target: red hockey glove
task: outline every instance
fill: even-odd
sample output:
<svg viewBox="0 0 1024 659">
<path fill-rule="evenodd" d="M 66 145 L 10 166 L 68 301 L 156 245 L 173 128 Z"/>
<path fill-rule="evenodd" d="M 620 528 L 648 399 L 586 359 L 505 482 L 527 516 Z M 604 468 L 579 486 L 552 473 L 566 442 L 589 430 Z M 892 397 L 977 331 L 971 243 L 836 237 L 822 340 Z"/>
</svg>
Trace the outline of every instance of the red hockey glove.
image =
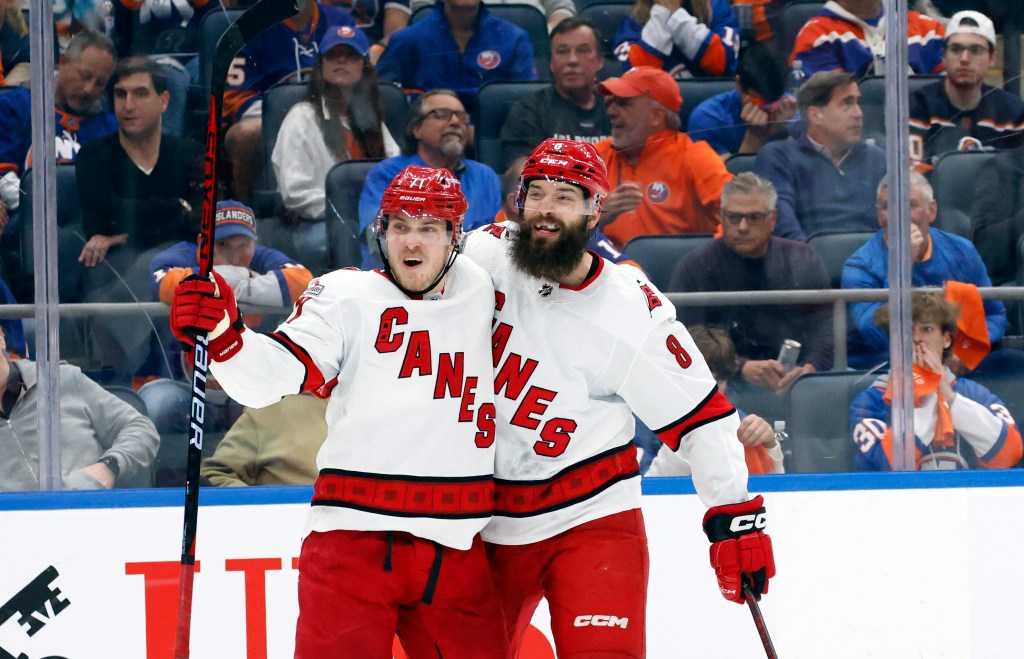
<svg viewBox="0 0 1024 659">
<path fill-rule="evenodd" d="M 764 531 L 766 514 L 763 505 L 763 497 L 759 495 L 748 502 L 714 507 L 708 510 L 703 521 L 703 528 L 712 544 L 710 548 L 710 562 L 716 573 L 722 595 L 728 600 L 739 603 L 745 602 L 742 590 L 744 578 L 749 584 L 756 599 L 768 591 L 768 580 L 776 575 L 771 540 Z"/>
<path fill-rule="evenodd" d="M 209 357 L 215 361 L 224 361 L 234 355 L 241 347 L 244 324 L 236 302 L 233 290 L 215 270 L 211 275 L 212 280 L 193 275 L 185 279 L 175 288 L 171 308 L 170 321 L 172 333 L 189 349 L 195 347 L 197 334 L 207 334 Z"/>
</svg>

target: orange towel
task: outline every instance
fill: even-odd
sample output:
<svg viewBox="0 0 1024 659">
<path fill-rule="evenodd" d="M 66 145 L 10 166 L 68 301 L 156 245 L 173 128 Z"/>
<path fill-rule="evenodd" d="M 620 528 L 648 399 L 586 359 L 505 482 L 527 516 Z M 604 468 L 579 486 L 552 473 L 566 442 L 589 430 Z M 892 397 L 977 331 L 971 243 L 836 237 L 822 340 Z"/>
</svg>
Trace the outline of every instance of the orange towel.
<svg viewBox="0 0 1024 659">
<path fill-rule="evenodd" d="M 974 370 L 991 349 L 983 303 L 976 285 L 950 280 L 946 282 L 945 298 L 961 307 L 961 311 L 953 344 L 953 351 L 969 370 Z"/>
</svg>

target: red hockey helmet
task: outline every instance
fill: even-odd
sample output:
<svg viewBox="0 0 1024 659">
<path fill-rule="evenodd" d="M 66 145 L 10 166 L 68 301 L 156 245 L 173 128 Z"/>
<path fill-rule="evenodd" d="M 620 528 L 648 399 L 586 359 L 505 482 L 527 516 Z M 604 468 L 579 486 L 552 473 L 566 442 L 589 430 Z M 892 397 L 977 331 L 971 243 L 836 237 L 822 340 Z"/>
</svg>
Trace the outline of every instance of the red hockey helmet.
<svg viewBox="0 0 1024 659">
<path fill-rule="evenodd" d="M 464 215 L 468 208 L 468 203 L 462 192 L 459 180 L 448 169 L 409 165 L 399 173 L 384 192 L 377 221 L 379 235 L 383 235 L 387 227 L 388 215 L 402 213 L 413 218 L 436 218 L 448 222 L 451 244 L 456 247 L 461 240 Z"/>
<path fill-rule="evenodd" d="M 606 165 L 592 144 L 583 142 L 548 138 L 539 145 L 526 160 L 522 171 L 516 205 L 522 209 L 530 181 L 539 178 L 565 182 L 582 188 L 593 207 L 590 213 L 597 213 L 609 191 Z"/>
</svg>

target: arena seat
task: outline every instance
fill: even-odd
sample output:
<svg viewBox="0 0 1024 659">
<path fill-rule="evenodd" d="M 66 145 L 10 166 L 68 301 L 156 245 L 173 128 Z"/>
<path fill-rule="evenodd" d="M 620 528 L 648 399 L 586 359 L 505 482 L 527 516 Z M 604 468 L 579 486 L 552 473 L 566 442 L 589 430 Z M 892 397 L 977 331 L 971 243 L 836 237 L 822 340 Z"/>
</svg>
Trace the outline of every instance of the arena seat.
<svg viewBox="0 0 1024 659">
<path fill-rule="evenodd" d="M 819 13 L 825 3 L 817 0 L 807 2 L 801 1 L 788 3 L 783 7 L 779 20 L 778 32 L 776 36 L 780 64 L 784 69 L 788 67 L 788 60 L 792 53 L 797 35 L 808 20 Z"/>
<path fill-rule="evenodd" d="M 886 131 L 885 126 L 884 104 L 886 91 L 884 76 L 867 76 L 858 83 L 862 95 L 861 100 L 861 105 L 863 113 L 863 138 L 868 139 L 873 139 L 877 145 L 884 148 Z M 941 76 L 921 75 L 910 75 L 908 79 L 908 94 L 941 78 Z"/>
<path fill-rule="evenodd" d="M 200 86 L 204 102 L 202 110 L 206 114 L 206 100 L 209 96 L 211 87 L 212 65 L 217 43 L 220 37 L 233 22 L 245 11 L 241 7 L 221 10 L 210 11 L 204 15 L 199 24 L 198 47 Z"/>
<path fill-rule="evenodd" d="M 681 131 L 687 131 L 688 120 L 694 109 L 702 102 L 707 99 L 736 89 L 736 84 L 734 78 L 697 78 L 677 81 L 683 101 L 678 114 L 681 121 Z"/>
<path fill-rule="evenodd" d="M 329 264 L 332 269 L 347 267 L 359 267 L 362 261 L 361 250 L 362 237 L 360 233 L 358 211 L 359 199 L 365 179 L 368 173 L 380 160 L 351 160 L 336 164 L 328 173 L 325 182 L 327 202 L 326 209 L 326 225 L 328 240 L 328 252 Z"/>
<path fill-rule="evenodd" d="M 818 252 L 826 267 L 832 288 L 839 288 L 843 269 L 845 262 L 853 253 L 867 242 L 877 232 L 850 232 L 848 233 L 814 234 L 808 240 L 808 244 Z"/>
<path fill-rule="evenodd" d="M 852 470 L 856 448 L 849 427 L 849 409 L 854 397 L 872 384 L 877 374 L 857 371 L 816 373 L 803 376 L 795 381 L 790 391 L 790 407 L 787 426 L 788 438 L 783 445 L 787 473 L 846 472 Z"/>
<path fill-rule="evenodd" d="M 756 159 L 756 153 L 743 153 L 739 154 L 733 154 L 725 160 L 726 169 L 734 175 L 753 170 Z"/>
<path fill-rule="evenodd" d="M 620 21 L 632 11 L 633 3 L 625 2 L 595 2 L 584 7 L 577 5 L 580 17 L 586 19 L 600 31 L 602 38 L 602 48 L 606 58 L 619 61 L 615 54 L 615 37 Z M 622 73 L 622 68 L 620 63 L 616 76 Z"/>
<path fill-rule="evenodd" d="M 486 83 L 477 91 L 475 112 L 476 116 L 475 134 L 476 160 L 483 162 L 500 174 L 504 169 L 500 134 L 511 107 L 515 103 L 547 86 L 548 83 L 536 81 L 494 81 Z"/>
<path fill-rule="evenodd" d="M 651 282 L 659 289 L 663 291 L 667 290 L 676 266 L 685 255 L 713 240 L 712 234 L 657 234 L 636 236 L 625 244 L 624 252 L 633 260 L 643 268 Z"/>
<path fill-rule="evenodd" d="M 945 153 L 937 161 L 931 175 L 931 181 L 939 211 L 939 217 L 935 227 L 967 236 L 970 236 L 970 211 L 975 196 L 974 191 L 976 183 L 984 165 L 996 156 L 995 152 L 966 151 Z M 948 211 L 959 211 L 967 219 L 965 228 L 963 219 L 954 224 L 947 220 L 958 217 Z M 963 231 L 956 231 L 958 227 Z"/>
</svg>

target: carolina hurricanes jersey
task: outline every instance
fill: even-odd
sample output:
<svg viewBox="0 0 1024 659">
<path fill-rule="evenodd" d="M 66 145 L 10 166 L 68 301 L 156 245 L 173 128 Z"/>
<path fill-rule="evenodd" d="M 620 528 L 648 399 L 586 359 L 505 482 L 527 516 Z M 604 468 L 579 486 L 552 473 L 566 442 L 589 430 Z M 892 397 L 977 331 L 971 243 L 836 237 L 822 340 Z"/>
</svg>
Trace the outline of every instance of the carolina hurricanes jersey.
<svg viewBox="0 0 1024 659">
<path fill-rule="evenodd" d="M 884 74 L 886 23 L 885 16 L 866 21 L 856 17 L 834 1 L 826 2 L 820 13 L 809 20 L 798 33 L 788 64 L 800 59 L 803 71 L 808 77 L 817 72 L 838 69 L 852 73 L 857 77 Z M 933 74 L 944 70 L 944 26 L 931 17 L 910 10 L 907 14 L 908 26 L 908 65 L 914 74 Z"/>
<path fill-rule="evenodd" d="M 528 276 L 513 268 L 507 252 L 510 222 L 480 228 L 467 236 L 465 253 L 491 273 L 496 295 L 492 345 L 498 418 L 498 441 L 495 474 L 497 495 L 495 517 L 481 534 L 489 542 L 512 545 L 527 544 L 549 538 L 585 522 L 640 506 L 640 477 L 633 440 L 635 412 L 672 449 L 693 466 L 695 488 L 706 505 L 747 501 L 747 471 L 741 444 L 736 439 L 738 420 L 734 409 L 720 393 L 707 366 L 684 327 L 675 320 L 675 309 L 636 268 L 614 265 L 595 255 L 595 268 L 578 288 L 565 287 L 552 280 Z"/>
<path fill-rule="evenodd" d="M 910 155 L 912 159 L 934 165 L 936 158 L 947 152 L 985 148 L 1015 148 L 1024 144 L 1024 102 L 1020 97 L 984 84 L 981 88 L 981 99 L 977 107 L 969 110 L 961 110 L 952 104 L 945 90 L 945 81 L 940 80 L 922 87 L 909 96 Z"/>
<path fill-rule="evenodd" d="M 490 518 L 493 509 L 494 411 L 488 338 L 495 298 L 488 274 L 467 259 L 458 258 L 448 275 L 443 294 L 426 299 L 409 299 L 380 271 L 339 270 L 315 279 L 299 299 L 289 319 L 268 335 L 243 330 L 243 347 L 228 360 L 212 364 L 212 371 L 227 393 L 244 405 L 261 408 L 287 395 L 309 390 L 329 399 L 326 418 L 329 433 L 317 457 L 318 477 L 307 522 L 307 532 L 339 529 L 404 531 L 464 551 Z"/>
<path fill-rule="evenodd" d="M 739 25 L 728 3 L 724 0 L 710 0 L 711 17 L 707 25 L 688 18 L 684 9 L 673 12 L 658 4 L 651 6 L 651 18 L 643 26 L 631 15 L 624 17 L 617 28 L 615 54 L 626 70 L 642 64 L 664 69 L 678 79 L 731 76 L 736 73 L 739 44 Z"/>
<path fill-rule="evenodd" d="M 937 415 L 937 392 L 927 396 L 914 408 L 915 452 L 916 468 L 920 470 L 955 470 L 981 467 L 988 468 L 1011 468 L 1020 460 L 1022 455 L 1022 439 L 1012 417 L 1002 401 L 986 388 L 971 380 L 959 378 L 950 386 L 957 395 L 949 409 L 954 433 L 953 446 L 941 447 L 933 445 Z M 854 460 L 855 469 L 863 471 L 891 471 L 892 440 L 890 427 L 890 405 L 883 398 L 887 383 L 886 378 L 881 378 L 868 389 L 857 396 L 851 405 L 850 422 L 853 438 L 859 449 Z"/>
</svg>

